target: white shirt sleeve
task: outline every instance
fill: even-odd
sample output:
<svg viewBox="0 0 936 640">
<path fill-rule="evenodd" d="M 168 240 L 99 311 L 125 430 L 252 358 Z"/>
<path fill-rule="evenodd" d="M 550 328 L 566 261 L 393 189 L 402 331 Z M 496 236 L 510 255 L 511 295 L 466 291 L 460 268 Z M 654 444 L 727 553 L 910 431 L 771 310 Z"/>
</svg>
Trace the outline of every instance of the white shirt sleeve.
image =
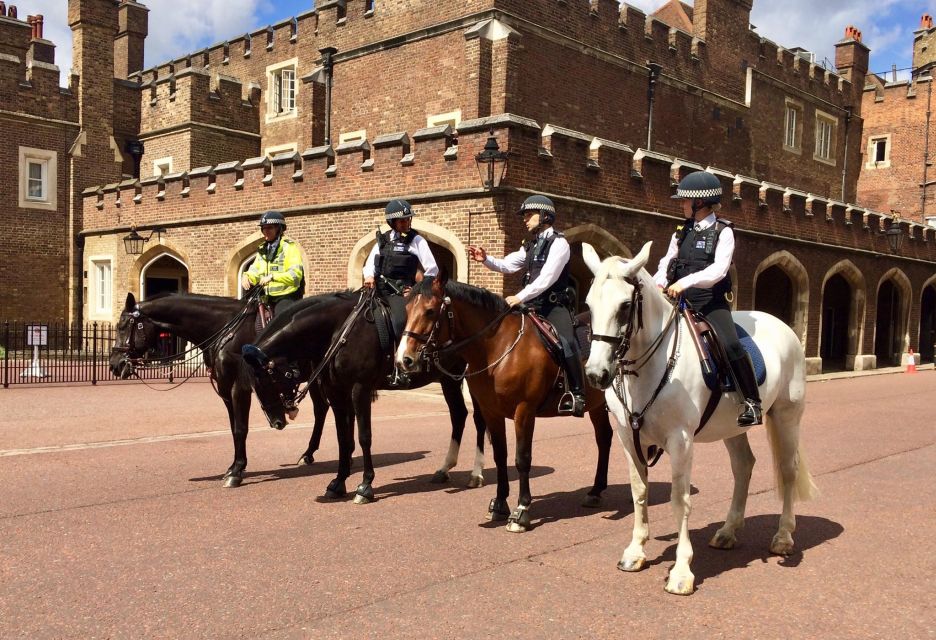
<svg viewBox="0 0 936 640">
<path fill-rule="evenodd" d="M 379 243 L 376 242 L 365 262 L 362 272 L 365 279 L 374 277 L 375 273 L 375 259 L 379 251 Z"/>
<path fill-rule="evenodd" d="M 571 255 L 570 245 L 564 237 L 557 237 L 551 244 L 547 258 L 539 275 L 515 296 L 523 302 L 527 302 L 544 292 L 557 281 L 563 269 L 570 259 Z"/>
<path fill-rule="evenodd" d="M 677 238 L 677 232 L 672 235 L 667 251 L 663 258 L 658 262 L 658 268 L 653 278 L 657 285 L 665 288 L 667 285 L 667 273 L 670 262 L 676 257 L 678 251 Z"/>
<path fill-rule="evenodd" d="M 409 251 L 418 257 L 425 276 L 430 277 L 438 274 L 439 269 L 427 241 L 421 236 L 417 235 L 410 244 Z"/>
<path fill-rule="evenodd" d="M 502 259 L 494 258 L 488 255 L 483 263 L 490 270 L 502 273 L 514 273 L 522 268 L 526 259 L 526 251 L 522 246 L 521 249 L 509 254 Z"/>
<path fill-rule="evenodd" d="M 726 227 L 720 232 L 715 252 L 714 262 L 703 270 L 687 275 L 677 282 L 685 289 L 693 287 L 710 288 L 723 279 L 727 274 L 732 260 L 735 244 L 732 227 Z"/>
</svg>

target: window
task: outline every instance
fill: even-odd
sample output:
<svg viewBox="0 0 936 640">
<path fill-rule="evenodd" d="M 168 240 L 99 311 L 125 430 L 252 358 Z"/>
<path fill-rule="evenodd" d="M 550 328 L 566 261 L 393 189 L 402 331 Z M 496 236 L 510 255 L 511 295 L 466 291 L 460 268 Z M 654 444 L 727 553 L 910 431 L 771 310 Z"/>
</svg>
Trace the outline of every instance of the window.
<svg viewBox="0 0 936 640">
<path fill-rule="evenodd" d="M 111 319 L 113 311 L 112 298 L 112 262 L 110 257 L 98 256 L 92 256 L 89 260 L 90 266 L 89 273 L 91 293 L 89 297 L 90 310 L 92 318 Z"/>
<path fill-rule="evenodd" d="M 19 194 L 18 203 L 19 207 L 53 210 L 57 209 L 57 152 L 20 146 L 19 151 Z"/>
<path fill-rule="evenodd" d="M 834 152 L 836 120 L 833 116 L 817 110 L 816 117 L 814 159 L 824 162 L 834 164 L 833 152 Z"/>
<path fill-rule="evenodd" d="M 276 119 L 287 117 L 292 117 L 296 115 L 296 102 L 297 84 L 296 80 L 297 58 L 267 67 L 268 95 L 266 121 L 269 122 Z"/>
<path fill-rule="evenodd" d="M 158 176 L 165 176 L 172 173 L 173 169 L 173 161 L 172 157 L 166 157 L 155 160 L 153 164 L 153 175 Z"/>
<path fill-rule="evenodd" d="M 802 105 L 789 99 L 786 102 L 785 112 L 784 133 L 784 149 L 797 153 L 801 152 L 802 112 Z"/>
<path fill-rule="evenodd" d="M 890 168 L 890 163 L 891 137 L 888 133 L 887 135 L 875 136 L 869 138 L 867 153 L 866 169 Z"/>
</svg>

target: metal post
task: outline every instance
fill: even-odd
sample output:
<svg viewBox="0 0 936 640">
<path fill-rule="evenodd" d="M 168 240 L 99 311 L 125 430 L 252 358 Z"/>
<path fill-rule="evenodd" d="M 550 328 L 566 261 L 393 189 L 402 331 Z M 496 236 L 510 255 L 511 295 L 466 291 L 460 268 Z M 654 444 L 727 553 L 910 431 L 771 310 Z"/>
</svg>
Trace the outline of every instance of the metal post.
<svg viewBox="0 0 936 640">
<path fill-rule="evenodd" d="M 9 363 L 10 341 L 10 325 L 9 321 L 5 321 L 4 325 L 5 329 L 4 334 L 4 375 L 3 384 L 4 388 L 9 388 Z"/>
<path fill-rule="evenodd" d="M 96 320 L 92 325 L 92 366 L 91 379 L 92 385 L 96 385 L 97 381 L 97 341 L 98 335 L 97 328 L 98 328 Z"/>
</svg>

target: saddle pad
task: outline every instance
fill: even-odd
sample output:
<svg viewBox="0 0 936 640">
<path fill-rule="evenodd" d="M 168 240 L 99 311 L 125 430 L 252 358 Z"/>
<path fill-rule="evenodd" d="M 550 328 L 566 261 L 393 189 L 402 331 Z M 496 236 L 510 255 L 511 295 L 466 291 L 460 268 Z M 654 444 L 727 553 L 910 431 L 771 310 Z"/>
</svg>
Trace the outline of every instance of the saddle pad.
<svg viewBox="0 0 936 640">
<path fill-rule="evenodd" d="M 755 376 L 758 386 L 763 385 L 766 379 L 766 368 L 762 353 L 752 337 L 739 325 L 735 323 L 735 326 L 741 345 L 751 359 L 753 365 Z M 716 371 L 715 375 L 711 376 L 705 376 L 705 380 L 706 384 L 709 389 L 714 389 L 722 376 L 720 371 Z M 722 388 L 728 391 L 735 391 L 735 385 L 732 376 L 725 376 L 725 380 Z"/>
</svg>

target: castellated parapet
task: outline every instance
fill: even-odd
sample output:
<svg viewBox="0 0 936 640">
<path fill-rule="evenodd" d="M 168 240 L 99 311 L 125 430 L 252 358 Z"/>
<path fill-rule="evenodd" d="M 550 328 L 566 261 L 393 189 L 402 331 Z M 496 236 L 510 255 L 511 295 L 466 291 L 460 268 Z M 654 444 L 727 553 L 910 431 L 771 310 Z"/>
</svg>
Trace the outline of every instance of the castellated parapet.
<svg viewBox="0 0 936 640">
<path fill-rule="evenodd" d="M 680 217 L 678 204 L 670 198 L 681 176 L 704 166 L 695 162 L 620 144 L 510 114 L 463 122 L 456 134 L 445 126 L 408 133 L 398 132 L 337 148 L 326 146 L 269 158 L 258 157 L 180 173 L 89 188 L 84 193 L 85 235 L 121 233 L 135 226 L 187 226 L 254 219 L 260 211 L 275 206 L 290 215 L 323 213 L 379 205 L 405 192 L 414 201 L 478 197 L 487 193 L 479 186 L 474 157 L 483 147 L 492 126 L 501 147 L 510 149 L 507 184 L 500 193 L 521 195 L 534 190 L 557 198 L 572 216 L 577 207 L 601 209 L 610 221 L 628 211 Z M 724 192 L 722 214 L 748 233 L 805 240 L 862 251 L 887 252 L 883 230 L 899 223 L 908 238 L 903 250 L 904 258 L 936 260 L 936 230 L 851 203 L 706 166 L 722 180 Z"/>
</svg>

